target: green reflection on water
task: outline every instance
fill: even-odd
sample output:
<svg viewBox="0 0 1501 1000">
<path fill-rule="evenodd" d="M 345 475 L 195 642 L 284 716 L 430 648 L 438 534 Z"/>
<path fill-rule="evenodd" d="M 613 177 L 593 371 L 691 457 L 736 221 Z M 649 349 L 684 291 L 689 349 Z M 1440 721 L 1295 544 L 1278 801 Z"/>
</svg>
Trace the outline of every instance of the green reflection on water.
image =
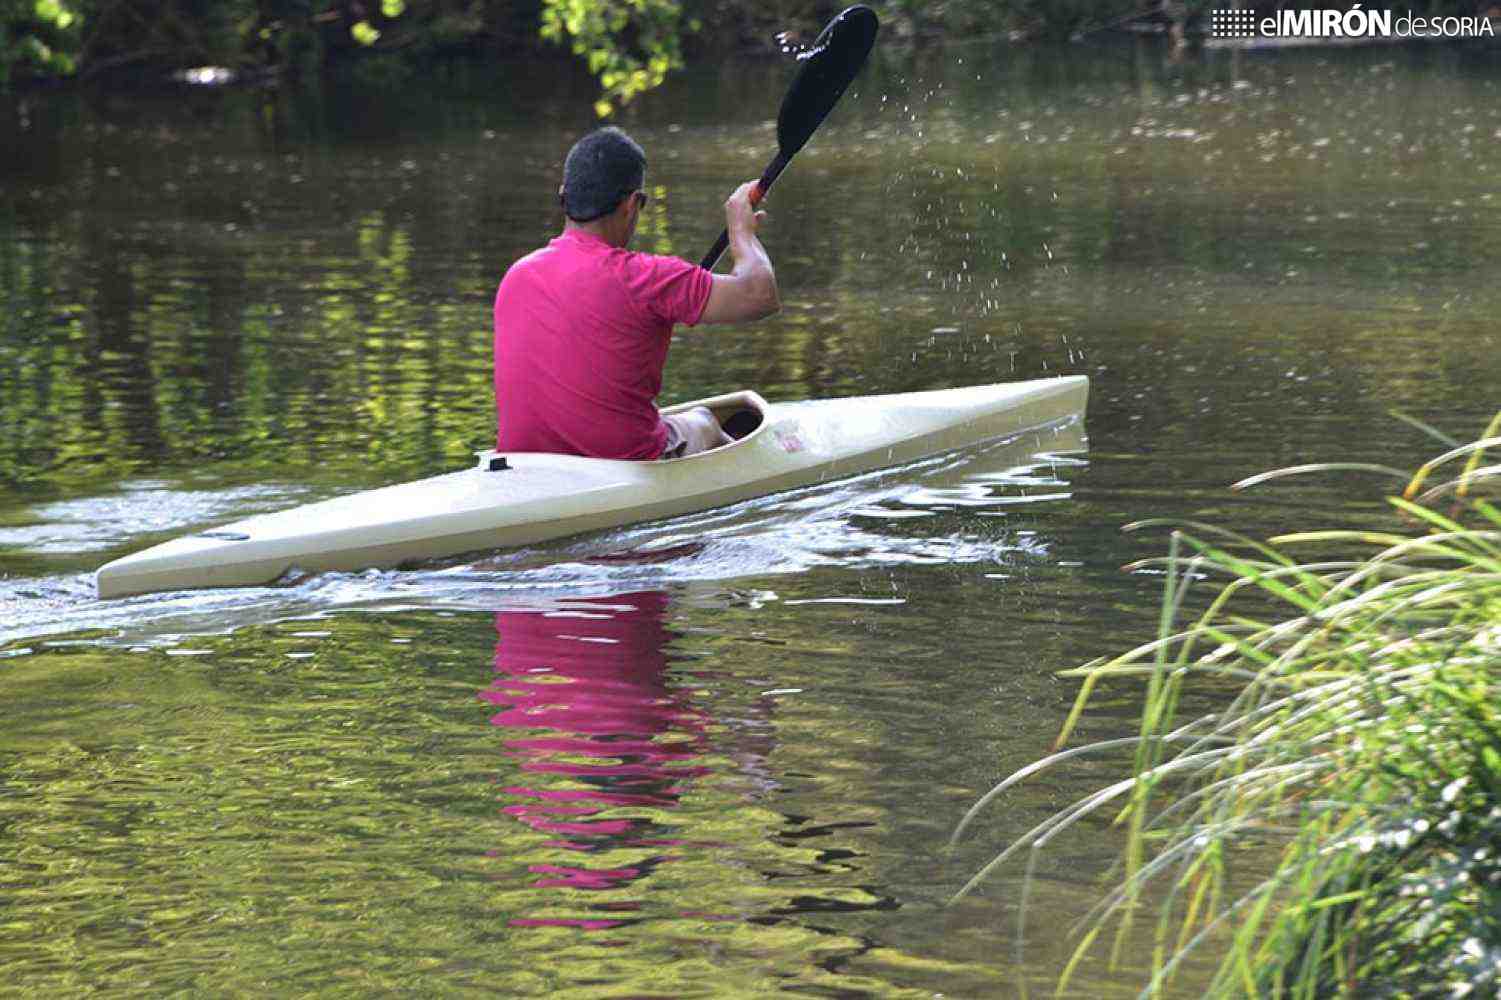
<svg viewBox="0 0 1501 1000">
<path fill-rule="evenodd" d="M 842 974 L 840 966 L 871 947 L 861 936 L 825 923 L 893 904 L 864 885 L 862 853 L 844 830 L 874 825 L 845 819 L 826 830 L 775 809 L 773 700 L 674 654 L 665 594 L 632 594 L 492 617 L 395 616 L 290 622 L 226 639 L 196 638 L 167 651 L 109 654 L 70 646 L 16 660 L 0 677 L 0 691 L 16 722 L 0 740 L 4 780 L 0 827 L 12 850 L 0 856 L 0 879 L 8 888 L 0 975 L 26 991 L 304 990 L 309 991 L 501 989 L 509 995 L 719 994 L 726 975 L 752 993 L 770 983 L 874 988 L 885 996 L 909 994 L 897 984 Z M 493 649 L 498 628 L 500 653 L 493 667 L 474 651 Z"/>
</svg>

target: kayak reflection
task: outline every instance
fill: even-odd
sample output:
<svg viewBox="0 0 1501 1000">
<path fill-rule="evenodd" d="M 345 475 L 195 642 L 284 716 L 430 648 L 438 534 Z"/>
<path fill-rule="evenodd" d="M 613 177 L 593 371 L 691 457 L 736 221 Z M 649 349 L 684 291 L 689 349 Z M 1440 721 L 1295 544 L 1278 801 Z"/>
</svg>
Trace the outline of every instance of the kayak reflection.
<svg viewBox="0 0 1501 1000">
<path fill-rule="evenodd" d="M 578 854 L 578 861 L 528 865 L 536 888 L 607 890 L 627 888 L 692 844 L 673 837 L 656 813 L 676 808 L 690 782 L 711 770 L 701 760 L 708 749 L 708 716 L 690 703 L 688 692 L 669 685 L 667 647 L 674 635 L 666 626 L 668 594 L 649 591 L 574 602 L 554 609 L 498 612 L 495 681 L 480 697 L 502 708 L 489 721 L 514 733 L 505 746 L 529 781 L 503 789 L 505 812 L 537 831 L 557 835 L 544 846 Z M 599 930 L 629 922 L 629 917 L 592 918 L 513 918 L 512 926 L 572 926 Z M 613 897 L 589 909 L 632 912 L 637 903 Z M 624 854 L 630 863 L 588 865 L 587 859 Z"/>
</svg>

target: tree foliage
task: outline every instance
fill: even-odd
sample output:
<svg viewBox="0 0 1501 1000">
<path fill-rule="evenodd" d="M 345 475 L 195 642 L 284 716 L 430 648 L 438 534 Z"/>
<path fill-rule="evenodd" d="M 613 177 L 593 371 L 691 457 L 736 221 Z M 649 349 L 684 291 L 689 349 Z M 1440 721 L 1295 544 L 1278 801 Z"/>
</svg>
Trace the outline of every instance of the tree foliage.
<svg viewBox="0 0 1501 1000">
<path fill-rule="evenodd" d="M 172 69 L 208 64 L 238 69 L 317 65 L 346 53 L 374 49 L 416 58 L 454 46 L 511 49 L 520 46 L 563 46 L 583 60 L 602 88 L 596 109 L 602 116 L 659 84 L 685 61 L 685 44 L 696 35 L 713 33 L 706 45 L 735 45 L 756 38 L 769 47 L 776 32 L 788 27 L 813 30 L 842 4 L 801 0 L 567 0 L 231 0 L 0 0 L 0 88 L 14 76 L 64 77 L 135 66 Z M 995 37 L 1063 39 L 1131 25 L 1174 22 L 1179 29 L 1201 23 L 1219 0 L 1178 0 L 1172 3 L 1112 0 L 870 0 L 888 27 L 888 37 Z M 1411 5 L 1417 13 L 1474 15 L 1477 0 L 1419 0 Z M 1323 7 L 1328 0 L 1285 0 L 1277 6 Z"/>
<path fill-rule="evenodd" d="M 82 25 L 78 12 L 63 0 L 0 0 L 0 85 L 7 83 L 17 68 L 34 73 L 61 76 L 71 75 L 76 70 L 76 58 Z"/>
<path fill-rule="evenodd" d="M 283 65 L 299 52 L 347 46 L 374 46 L 384 29 L 404 14 L 405 0 L 400 0 L 323 0 L 51 0 L 0 0 L 0 87 L 21 76 L 53 78 L 96 74 L 123 67 L 144 65 L 167 70 L 207 64 L 243 69 Z"/>
<path fill-rule="evenodd" d="M 590 71 L 599 79 L 603 92 L 595 107 L 601 118 L 610 114 L 615 105 L 662 84 L 669 72 L 683 66 L 682 35 L 699 29 L 697 19 L 685 19 L 680 0 L 544 0 L 540 32 L 543 39 L 560 44 L 567 39 L 572 51 L 585 60 Z"/>
</svg>

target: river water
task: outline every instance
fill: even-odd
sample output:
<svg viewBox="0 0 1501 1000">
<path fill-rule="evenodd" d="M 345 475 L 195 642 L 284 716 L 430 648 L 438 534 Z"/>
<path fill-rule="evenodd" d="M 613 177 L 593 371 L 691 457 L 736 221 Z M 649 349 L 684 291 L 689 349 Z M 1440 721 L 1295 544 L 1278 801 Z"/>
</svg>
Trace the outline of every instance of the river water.
<svg viewBox="0 0 1501 1000">
<path fill-rule="evenodd" d="M 1384 519 L 1383 482 L 1349 472 L 1232 494 L 1233 480 L 1295 461 L 1357 460 L 1411 467 L 1443 448 L 1393 410 L 1468 440 L 1497 409 L 1501 170 L 1501 68 L 1491 48 L 1211 53 L 1177 61 L 1152 43 L 1020 50 L 980 43 L 914 51 L 888 45 L 774 191 L 764 235 L 783 285 L 784 312 L 750 329 L 678 331 L 663 402 L 752 387 L 771 399 L 835 397 L 1079 373 L 1093 380 L 1087 419 L 888 472 L 708 513 L 444 565 L 285 580 L 273 587 L 97 602 L 90 574 L 101 562 L 171 536 L 246 514 L 458 467 L 493 438 L 488 305 L 506 264 L 552 236 L 561 155 L 591 121 L 589 81 L 555 66 L 487 66 L 329 82 L 306 89 L 20 95 L 0 103 L 0 878 L 0 980 L 34 995 L 489 993 L 512 996 L 1012 996 L 1053 983 L 1120 842 L 1106 825 L 1082 826 L 1039 857 L 1019 942 L 1020 861 L 955 906 L 949 898 L 1007 840 L 1121 769 L 1094 761 L 1046 775 L 992 806 L 952 854 L 944 846 L 964 810 L 1000 778 L 1048 751 L 1076 690 L 1055 672 L 1152 636 L 1160 577 L 1120 566 L 1164 550 L 1161 532 L 1120 533 L 1126 521 L 1161 516 L 1216 521 L 1256 534 Z M 686 73 L 627 109 L 620 122 L 648 148 L 650 201 L 637 245 L 696 259 L 718 231 L 721 199 L 769 159 L 787 62 L 749 62 Z M 1072 989 L 1079 996 L 1131 995 L 1145 959 L 1126 956 L 1124 972 L 1086 962 Z M 1085 737 L 1130 727 L 1138 693 L 1124 687 L 1095 703 Z"/>
</svg>

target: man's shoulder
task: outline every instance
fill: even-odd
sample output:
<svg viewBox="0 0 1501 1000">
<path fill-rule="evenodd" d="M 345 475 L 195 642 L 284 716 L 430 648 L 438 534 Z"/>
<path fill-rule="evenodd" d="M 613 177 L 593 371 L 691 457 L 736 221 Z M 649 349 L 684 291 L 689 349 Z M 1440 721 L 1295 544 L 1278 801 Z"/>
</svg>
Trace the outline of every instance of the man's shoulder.
<svg viewBox="0 0 1501 1000">
<path fill-rule="evenodd" d="M 674 255 L 665 255 L 642 251 L 620 250 L 617 259 L 629 274 L 648 276 L 661 280 L 686 274 L 697 269 L 697 265 Z"/>
<path fill-rule="evenodd" d="M 549 258 L 556 255 L 556 248 L 549 244 L 534 250 L 515 261 L 509 268 L 508 272 L 524 271 L 532 270 L 544 265 Z"/>
<path fill-rule="evenodd" d="M 683 258 L 669 254 L 665 255 L 646 251 L 620 250 L 626 257 L 645 264 L 678 267 L 694 266 Z"/>
<path fill-rule="evenodd" d="M 712 287 L 712 276 L 696 264 L 675 256 L 636 252 L 622 276 L 628 293 L 654 324 L 696 324 L 701 316 Z"/>
<path fill-rule="evenodd" d="M 501 288 L 526 284 L 541 280 L 545 282 L 550 258 L 557 256 L 552 246 L 543 246 L 514 261 L 507 269 L 500 282 Z"/>
</svg>

